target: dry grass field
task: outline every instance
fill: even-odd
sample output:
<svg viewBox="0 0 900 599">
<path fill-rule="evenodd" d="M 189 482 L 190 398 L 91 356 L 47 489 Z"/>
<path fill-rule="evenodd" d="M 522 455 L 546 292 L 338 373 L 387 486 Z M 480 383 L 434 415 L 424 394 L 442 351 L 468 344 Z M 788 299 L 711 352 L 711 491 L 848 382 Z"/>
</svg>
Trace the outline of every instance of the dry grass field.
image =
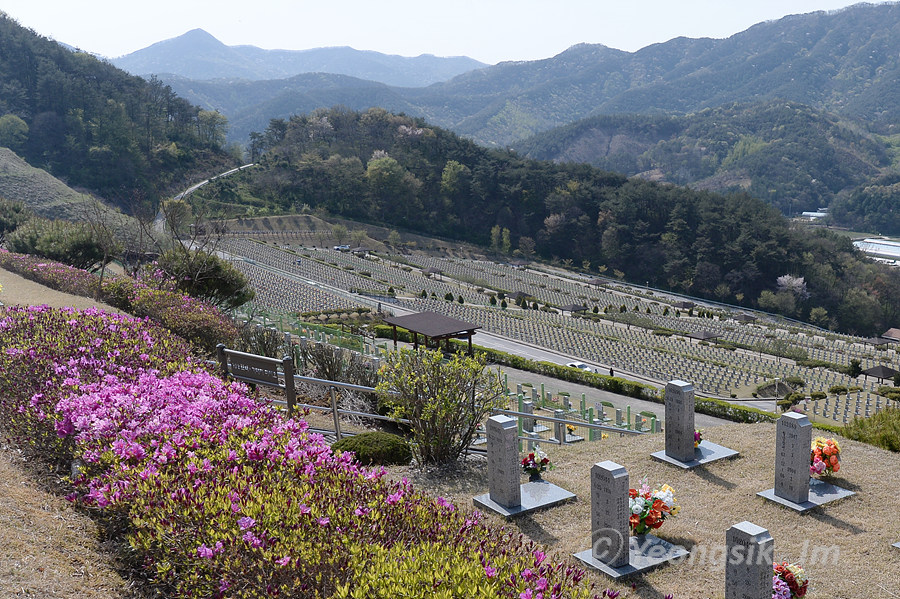
<svg viewBox="0 0 900 599">
<path fill-rule="evenodd" d="M 653 488 L 667 483 L 674 488 L 681 511 L 677 518 L 668 520 L 657 532 L 660 537 L 691 550 L 692 557 L 680 564 L 669 564 L 622 584 L 614 584 L 601 574 L 593 577 L 601 590 L 607 586 L 624 590 L 623 596 L 661 599 L 670 592 L 678 599 L 724 598 L 724 532 L 733 524 L 746 520 L 768 529 L 774 539 L 776 559 L 803 562 L 811 581 L 809 599 L 862 598 L 894 599 L 900 596 L 900 551 L 890 545 L 900 540 L 898 485 L 900 478 L 900 460 L 896 454 L 838 437 L 843 449 L 841 475 L 834 480 L 838 485 L 855 491 L 857 495 L 802 515 L 757 497 L 755 493 L 774 487 L 775 426 L 771 424 L 733 424 L 706 429 L 705 439 L 740 451 L 739 457 L 686 471 L 652 460 L 650 453 L 665 448 L 663 435 L 606 439 L 601 442 L 543 446 L 556 467 L 543 478 L 578 495 L 574 502 L 517 519 L 507 523 L 562 557 L 590 548 L 590 466 L 608 459 L 627 467 L 633 488 L 645 477 Z M 424 471 L 407 468 L 391 468 L 392 476 L 407 476 L 415 486 L 446 497 L 461 507 L 471 508 L 472 497 L 488 491 L 486 462 L 474 459 L 457 469 Z M 491 514 L 490 519 L 502 524 L 502 519 Z"/>
</svg>

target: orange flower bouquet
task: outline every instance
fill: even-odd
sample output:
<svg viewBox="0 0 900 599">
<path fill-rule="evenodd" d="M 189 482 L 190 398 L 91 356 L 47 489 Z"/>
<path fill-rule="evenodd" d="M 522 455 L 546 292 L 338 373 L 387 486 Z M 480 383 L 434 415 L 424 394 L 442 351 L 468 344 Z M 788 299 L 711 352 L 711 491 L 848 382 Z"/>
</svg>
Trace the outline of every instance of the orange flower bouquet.
<svg viewBox="0 0 900 599">
<path fill-rule="evenodd" d="M 838 443 L 833 439 L 826 439 L 822 437 L 816 437 L 813 441 L 811 446 L 810 467 L 810 475 L 830 476 L 840 470 L 840 455 L 841 449 Z"/>
<path fill-rule="evenodd" d="M 629 524 L 633 533 L 638 535 L 645 534 L 660 527 L 668 516 L 674 517 L 679 510 L 674 494 L 674 490 L 666 484 L 659 489 L 651 490 L 644 480 L 638 489 L 629 489 L 629 506 L 631 514 L 629 518 Z"/>
</svg>

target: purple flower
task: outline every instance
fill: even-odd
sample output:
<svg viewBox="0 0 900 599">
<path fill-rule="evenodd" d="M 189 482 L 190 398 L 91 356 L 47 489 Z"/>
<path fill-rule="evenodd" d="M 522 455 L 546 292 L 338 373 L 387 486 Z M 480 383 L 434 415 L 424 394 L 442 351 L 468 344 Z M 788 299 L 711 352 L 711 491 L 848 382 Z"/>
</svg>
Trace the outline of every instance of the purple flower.
<svg viewBox="0 0 900 599">
<path fill-rule="evenodd" d="M 247 530 L 255 526 L 256 522 L 254 519 L 248 516 L 246 516 L 239 519 L 238 522 L 239 528 L 242 530 Z"/>
<path fill-rule="evenodd" d="M 212 558 L 214 554 L 213 550 L 206 546 L 205 544 L 201 544 L 197 551 L 197 555 L 201 558 L 208 559 Z"/>
<path fill-rule="evenodd" d="M 286 566 L 290 563 L 291 559 L 291 557 L 289 556 L 285 556 L 280 559 L 276 560 L 275 563 L 280 566 Z"/>
</svg>

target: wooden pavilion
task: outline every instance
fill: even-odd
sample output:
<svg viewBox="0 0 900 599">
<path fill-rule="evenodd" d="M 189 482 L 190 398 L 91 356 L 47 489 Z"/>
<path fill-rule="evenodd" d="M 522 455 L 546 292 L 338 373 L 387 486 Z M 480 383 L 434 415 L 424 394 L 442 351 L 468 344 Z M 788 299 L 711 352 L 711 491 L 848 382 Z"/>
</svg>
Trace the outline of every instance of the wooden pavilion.
<svg viewBox="0 0 900 599">
<path fill-rule="evenodd" d="M 447 340 L 447 347 L 449 351 L 449 339 L 468 339 L 468 352 L 471 356 L 473 352 L 472 343 L 472 337 L 481 326 L 452 318 L 433 312 L 421 312 L 404 316 L 395 316 L 384 318 L 384 322 L 392 326 L 394 344 L 397 348 L 397 327 L 405 328 L 412 334 L 414 348 L 418 350 L 419 342 L 419 335 L 423 336 L 425 340 L 424 345 L 428 346 L 429 340 L 435 341 L 438 346 L 442 340 Z"/>
</svg>

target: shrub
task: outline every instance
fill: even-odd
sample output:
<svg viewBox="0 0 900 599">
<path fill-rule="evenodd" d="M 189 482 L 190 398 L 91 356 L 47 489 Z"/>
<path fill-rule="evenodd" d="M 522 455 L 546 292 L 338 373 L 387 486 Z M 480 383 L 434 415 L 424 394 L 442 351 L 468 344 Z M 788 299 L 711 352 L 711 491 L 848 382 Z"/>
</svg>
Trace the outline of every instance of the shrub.
<svg viewBox="0 0 900 599">
<path fill-rule="evenodd" d="M 360 469 L 347 454 L 334 455 L 319 435 L 310 434 L 304 422 L 290 420 L 249 398 L 243 384 L 228 384 L 204 372 L 170 372 L 185 345 L 149 322 L 88 312 L 12 308 L 0 317 L 4 334 L 0 338 L 0 399 L 44 439 L 59 438 L 59 457 L 79 458 L 86 464 L 69 499 L 83 503 L 108 520 L 132 566 L 142 569 L 153 586 L 147 593 L 167 597 L 328 597 L 364 586 L 369 597 L 396 597 L 395 580 L 415 580 L 433 570 L 445 572 L 441 592 L 462 587 L 465 596 L 520 597 L 530 589 L 551 588 L 556 596 L 581 599 L 591 596 L 582 571 L 552 560 L 517 532 L 483 523 L 479 515 L 414 491 L 406 481 L 391 482 L 382 470 Z M 434 597 L 434 586 L 407 589 L 410 597 Z M 407 572 L 384 570 L 395 558 L 410 566 Z M 11 400 L 24 400 L 30 407 L 19 412 Z M 164 372 L 142 371 L 140 364 L 161 368 Z M 34 446 L 45 451 L 55 449 L 38 443 Z M 32 389 L 44 390 L 35 398 Z"/>
<path fill-rule="evenodd" d="M 843 429 L 842 434 L 848 438 L 866 443 L 895 452 L 900 452 L 900 409 L 886 409 L 866 418 L 856 418 Z"/>
<path fill-rule="evenodd" d="M 789 376 L 784 378 L 784 382 L 788 384 L 793 388 L 798 389 L 802 388 L 806 386 L 805 380 L 800 377 L 796 376 Z"/>
<path fill-rule="evenodd" d="M 505 405 L 500 378 L 485 370 L 486 358 L 482 352 L 473 357 L 455 354 L 446 361 L 440 351 L 422 350 L 401 350 L 389 354 L 379 372 L 380 380 L 377 387 L 383 399 L 391 408 L 391 416 L 397 419 L 408 419 L 413 437 L 412 452 L 419 464 L 440 464 L 456 461 L 472 442 L 477 428 L 493 409 Z"/>
<path fill-rule="evenodd" d="M 54 408 L 61 397 L 102 381 L 130 380 L 145 369 L 153 369 L 165 374 L 187 368 L 189 351 L 185 343 L 159 326 L 127 316 L 107 313 L 94 309 L 79 311 L 69 308 L 58 310 L 43 306 L 5 308 L 0 319 L 0 421 L 10 436 L 35 449 L 50 453 L 54 459 L 68 459 L 58 453 L 63 447 L 53 427 L 59 417 Z"/>
<path fill-rule="evenodd" d="M 848 387 L 841 385 L 835 385 L 828 388 L 828 393 L 835 395 L 840 395 L 848 393 Z"/>
<path fill-rule="evenodd" d="M 25 278 L 63 292 L 85 297 L 95 297 L 98 283 L 97 277 L 81 269 L 33 256 L 0 250 L 0 267 L 20 275 Z"/>
<path fill-rule="evenodd" d="M 813 400 L 821 400 L 826 398 L 827 397 L 827 393 L 820 391 L 814 391 L 810 393 L 810 398 Z"/>
<path fill-rule="evenodd" d="M 357 461 L 364 465 L 408 465 L 412 459 L 412 454 L 408 442 L 400 436 L 380 431 L 375 431 L 344 438 L 332 445 L 332 451 L 336 453 L 345 452 L 354 452 Z"/>
<path fill-rule="evenodd" d="M 877 391 L 878 394 L 883 396 L 891 400 L 900 401 L 900 389 L 894 387 L 888 386 L 880 386 Z"/>
</svg>

